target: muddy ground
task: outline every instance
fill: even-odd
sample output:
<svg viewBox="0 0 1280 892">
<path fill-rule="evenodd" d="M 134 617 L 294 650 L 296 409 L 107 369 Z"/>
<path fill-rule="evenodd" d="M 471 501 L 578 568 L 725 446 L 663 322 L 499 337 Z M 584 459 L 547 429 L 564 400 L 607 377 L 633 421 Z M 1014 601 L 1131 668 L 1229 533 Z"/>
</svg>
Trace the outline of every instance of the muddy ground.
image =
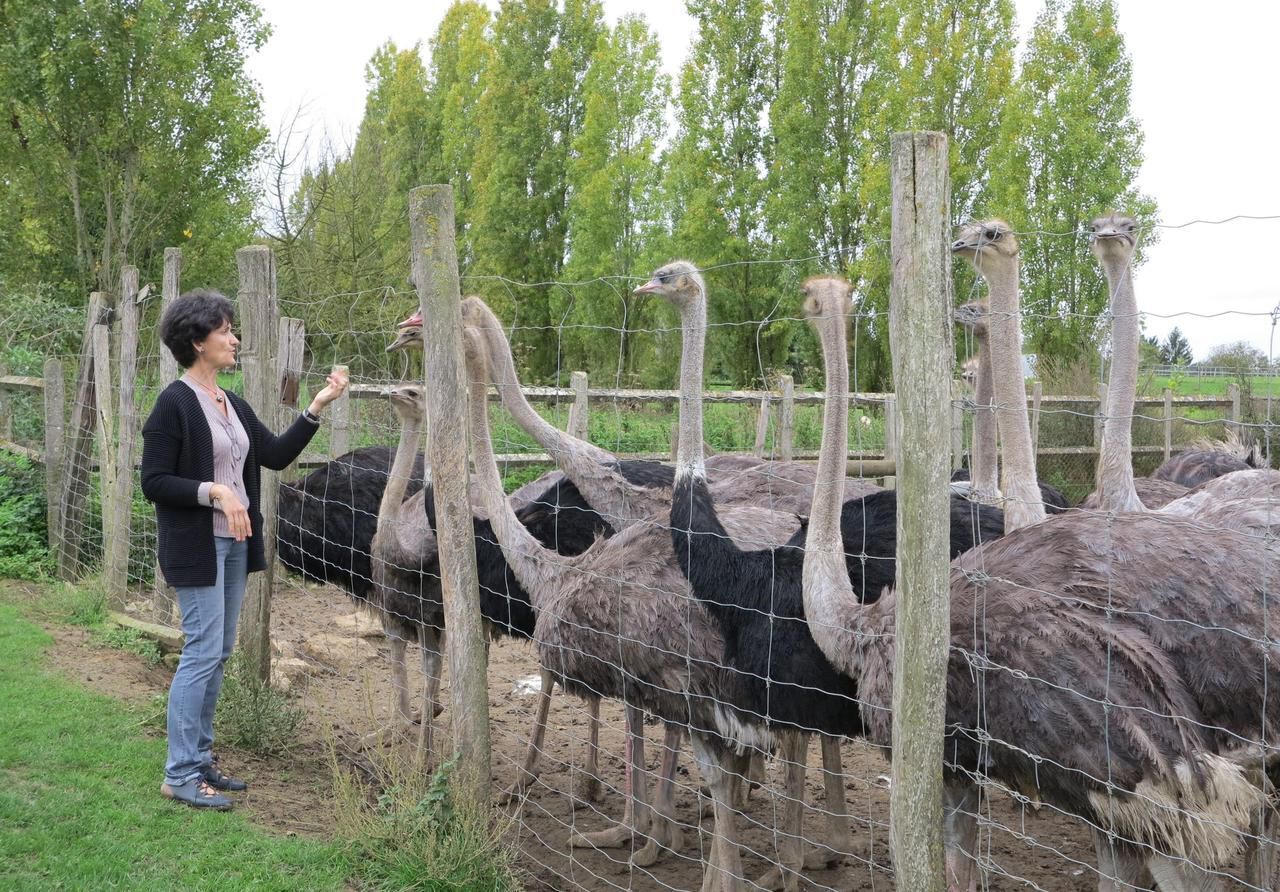
<svg viewBox="0 0 1280 892">
<path fill-rule="evenodd" d="M 311 793 L 330 789 L 332 741 L 341 762 L 355 767 L 368 763 L 363 736 L 389 719 L 391 703 L 386 640 L 363 636 L 354 606 L 344 593 L 330 587 L 302 586 L 289 579 L 278 586 L 273 609 L 273 642 L 295 673 L 294 688 L 308 714 L 300 740 L 288 758 L 266 759 L 224 749 L 225 767 L 252 781 L 252 790 L 238 798 L 253 820 L 282 833 L 328 835 L 333 813 Z M 709 844 L 710 818 L 701 819 L 696 777 L 687 748 L 680 759 L 678 815 L 687 828 L 682 849 L 646 869 L 629 865 L 630 847 L 609 850 L 569 849 L 566 841 L 572 832 L 602 829 L 622 816 L 622 712 L 615 704 L 604 704 L 601 767 L 608 788 L 602 801 L 574 810 L 569 795 L 583 758 L 588 718 L 582 701 L 558 696 L 553 701 L 544 768 L 521 810 L 505 808 L 528 889 L 699 889 L 702 874 L 701 859 Z M 1091 840 L 1078 823 L 1001 798 L 990 807 L 981 845 L 995 867 L 989 889 L 1096 890 Z M 848 810 L 853 817 L 853 850 L 837 868 L 807 871 L 802 889 L 893 890 L 888 843 L 888 764 L 877 750 L 861 742 L 843 745 Z M 489 682 L 495 792 L 511 784 L 521 763 L 536 704 L 537 667 L 530 644 L 497 640 L 490 651 Z M 171 674 L 163 667 L 148 669 L 137 656 L 96 646 L 82 629 L 51 625 L 57 641 L 50 660 L 84 685 L 126 700 L 147 701 L 166 690 Z M 748 877 L 762 876 L 777 848 L 771 829 L 782 808 L 770 791 L 779 789 L 780 771 L 770 762 L 766 786 L 750 795 L 744 833 Z M 823 807 L 818 746 L 809 752 L 808 803 Z M 654 772 L 661 754 L 661 726 L 648 727 L 646 755 Z M 823 817 L 807 813 L 804 832 L 815 842 L 823 838 Z M 420 681 L 416 649 L 410 647 L 410 681 L 415 691 Z M 439 740 L 447 747 L 449 709 L 439 717 Z"/>
</svg>

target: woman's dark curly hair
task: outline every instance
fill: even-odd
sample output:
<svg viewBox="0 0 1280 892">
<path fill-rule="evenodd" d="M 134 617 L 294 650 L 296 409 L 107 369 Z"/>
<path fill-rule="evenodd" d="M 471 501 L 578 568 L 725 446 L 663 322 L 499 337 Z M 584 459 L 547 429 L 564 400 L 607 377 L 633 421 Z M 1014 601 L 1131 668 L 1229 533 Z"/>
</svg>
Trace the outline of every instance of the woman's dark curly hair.
<svg viewBox="0 0 1280 892">
<path fill-rule="evenodd" d="M 235 324 L 235 308 L 231 301 L 219 292 L 209 289 L 198 289 L 187 292 L 176 299 L 164 313 L 160 325 L 160 338 L 182 368 L 190 368 L 196 359 L 195 342 L 202 341 L 225 323 Z"/>
</svg>

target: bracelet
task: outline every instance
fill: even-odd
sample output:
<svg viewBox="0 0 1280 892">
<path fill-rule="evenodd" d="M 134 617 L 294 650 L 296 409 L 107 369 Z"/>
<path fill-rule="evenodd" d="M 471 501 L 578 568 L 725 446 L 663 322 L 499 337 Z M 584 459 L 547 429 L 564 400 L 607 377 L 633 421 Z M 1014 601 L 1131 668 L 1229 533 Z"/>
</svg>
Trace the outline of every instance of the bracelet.
<svg viewBox="0 0 1280 892">
<path fill-rule="evenodd" d="M 316 425 L 320 425 L 320 418 L 311 412 L 308 407 L 301 412 L 303 418 Z"/>
</svg>

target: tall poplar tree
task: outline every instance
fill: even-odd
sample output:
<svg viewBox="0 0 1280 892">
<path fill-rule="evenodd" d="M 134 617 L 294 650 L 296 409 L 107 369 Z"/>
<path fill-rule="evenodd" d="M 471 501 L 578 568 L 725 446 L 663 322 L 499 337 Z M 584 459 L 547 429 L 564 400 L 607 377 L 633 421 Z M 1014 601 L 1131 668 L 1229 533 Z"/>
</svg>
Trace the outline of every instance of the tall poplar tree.
<svg viewBox="0 0 1280 892">
<path fill-rule="evenodd" d="M 661 169 L 656 147 L 663 134 L 670 81 L 661 71 L 660 46 L 642 16 L 624 16 L 610 33 L 602 35 L 583 86 L 586 110 L 582 129 L 573 142 L 574 156 L 567 171 L 571 197 L 567 208 L 569 250 L 565 278 L 591 283 L 552 293 L 557 313 L 573 324 L 562 336 L 563 361 L 572 367 L 616 372 L 623 382 L 647 383 L 655 368 L 653 298 L 634 294 L 628 277 L 644 273 L 657 263 L 653 242 L 659 233 Z"/>
<path fill-rule="evenodd" d="M 1132 68 L 1111 0 L 1050 0 L 1037 20 L 1023 61 L 1016 101 L 1012 106 L 1000 166 L 1009 173 L 997 204 L 1021 233 L 1022 301 L 1029 350 L 1061 364 L 1096 356 L 1103 333 L 1098 321 L 1108 302 L 1106 283 L 1096 262 L 1088 255 L 1086 226 L 1094 215 L 1115 209 L 1153 223 L 1156 203 L 1137 191 L 1135 183 L 1142 158 L 1142 131 L 1130 108 Z M 1149 226 L 1143 240 L 1149 244 L 1154 232 Z"/>
<path fill-rule="evenodd" d="M 705 268 L 710 292 L 708 354 L 711 369 L 742 385 L 786 364 L 793 325 L 773 318 L 793 315 L 780 300 L 778 268 L 766 262 L 773 252 L 773 238 L 764 224 L 770 141 L 764 118 L 775 91 L 774 21 L 769 4 L 762 0 L 689 0 L 687 6 L 699 29 L 688 61 L 682 70 L 677 111 L 679 129 L 671 152 L 665 192 L 672 224 L 673 250 Z"/>
<path fill-rule="evenodd" d="M 562 272 L 566 251 L 565 209 L 569 199 L 567 170 L 574 136 L 579 132 L 585 113 L 582 85 L 603 24 L 599 0 L 565 0 L 563 13 L 553 0 L 507 1 L 503 2 L 494 25 L 494 53 L 479 110 L 480 129 L 471 176 L 478 190 L 473 216 L 474 275 L 494 277 L 473 283 L 498 303 L 505 319 L 515 325 L 514 345 L 534 378 L 549 378 L 558 369 L 558 319 L 552 319 L 549 291 Z"/>
</svg>

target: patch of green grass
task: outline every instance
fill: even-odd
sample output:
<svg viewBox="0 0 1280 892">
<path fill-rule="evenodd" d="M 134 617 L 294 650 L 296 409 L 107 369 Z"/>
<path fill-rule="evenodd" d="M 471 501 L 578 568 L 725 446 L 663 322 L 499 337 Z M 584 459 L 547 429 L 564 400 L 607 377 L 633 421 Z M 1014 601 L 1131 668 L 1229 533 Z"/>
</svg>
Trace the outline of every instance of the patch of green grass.
<svg viewBox="0 0 1280 892">
<path fill-rule="evenodd" d="M 276 838 L 251 825 L 242 813 L 203 813 L 166 801 L 158 794 L 166 748 L 163 740 L 142 736 L 135 714 L 118 702 L 87 692 L 42 667 L 42 651 L 52 643 L 49 636 L 19 615 L 17 608 L 0 602 L 0 753 L 0 856 L 6 889 L 268 889 L 348 889 L 353 866 L 339 845 L 300 838 Z"/>
<path fill-rule="evenodd" d="M 106 621 L 108 598 L 99 578 L 89 577 L 74 585 L 62 581 L 48 588 L 43 596 L 33 607 L 33 611 L 39 616 L 76 626 L 91 627 L 100 625 Z"/>
<path fill-rule="evenodd" d="M 161 662 L 163 655 L 158 643 L 153 639 L 148 637 L 138 629 L 111 624 L 100 630 L 95 637 L 105 646 L 133 653 L 143 658 L 147 665 L 153 667 Z"/>
<path fill-rule="evenodd" d="M 1235 377 L 1227 376 L 1202 377 L 1195 374 L 1195 369 L 1189 369 L 1182 374 L 1166 377 L 1152 377 L 1141 382 L 1143 395 L 1152 398 L 1158 398 L 1165 388 L 1170 388 L 1175 396 L 1196 396 L 1215 399 L 1227 399 L 1229 385 L 1240 383 Z M 1280 396 L 1280 377 L 1264 376 L 1254 376 L 1250 380 L 1254 397 L 1265 397 L 1268 392 Z"/>
</svg>

